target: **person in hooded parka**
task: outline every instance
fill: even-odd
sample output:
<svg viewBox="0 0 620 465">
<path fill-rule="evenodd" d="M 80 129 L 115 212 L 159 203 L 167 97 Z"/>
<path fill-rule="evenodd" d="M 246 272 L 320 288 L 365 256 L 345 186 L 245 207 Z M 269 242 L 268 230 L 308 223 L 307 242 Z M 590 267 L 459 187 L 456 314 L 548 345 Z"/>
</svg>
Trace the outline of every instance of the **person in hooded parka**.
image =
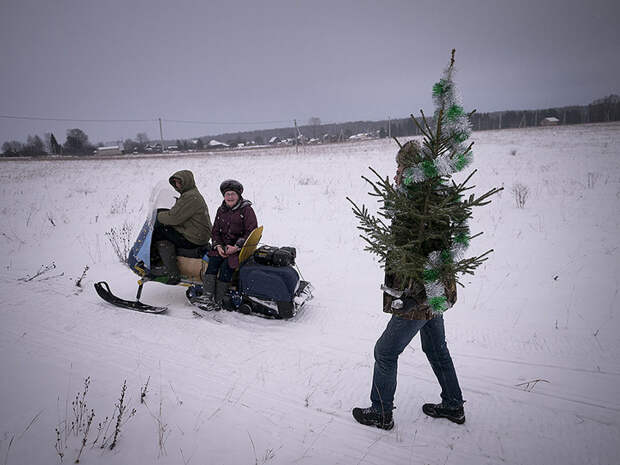
<svg viewBox="0 0 620 465">
<path fill-rule="evenodd" d="M 168 210 L 160 211 L 157 215 L 157 219 L 153 234 L 153 241 L 165 267 L 169 278 L 168 284 L 177 284 L 180 280 L 180 274 L 176 260 L 176 248 L 190 249 L 199 248 L 208 244 L 211 238 L 212 226 L 207 205 L 204 199 L 196 186 L 193 174 L 190 170 L 181 170 L 170 176 L 169 181 L 172 186 L 180 195 L 173 206 Z"/>
</svg>

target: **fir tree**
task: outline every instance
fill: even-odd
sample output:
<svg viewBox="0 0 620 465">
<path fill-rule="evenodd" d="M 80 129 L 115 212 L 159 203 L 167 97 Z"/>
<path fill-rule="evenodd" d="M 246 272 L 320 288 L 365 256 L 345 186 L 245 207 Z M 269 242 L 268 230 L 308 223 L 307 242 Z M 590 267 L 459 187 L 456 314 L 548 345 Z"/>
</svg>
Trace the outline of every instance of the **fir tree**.
<svg viewBox="0 0 620 465">
<path fill-rule="evenodd" d="M 403 172 L 400 185 L 392 185 L 388 176 L 384 178 L 371 167 L 377 182 L 361 176 L 372 188 L 370 195 L 377 198 L 379 205 L 377 216 L 370 214 L 365 205 L 360 207 L 350 199 L 354 213 L 360 222 L 361 237 L 367 242 L 365 250 L 377 255 L 388 273 L 393 275 L 400 291 L 411 289 L 418 283 L 423 283 L 428 306 L 435 313 L 442 313 L 452 305 L 446 295 L 446 283 L 458 282 L 458 274 L 473 274 L 475 269 L 486 260 L 490 250 L 478 256 L 464 258 L 464 253 L 471 240 L 482 233 L 472 236 L 467 222 L 472 216 L 472 208 L 490 203 L 488 198 L 503 189 L 494 188 L 477 197 L 472 194 L 466 197 L 467 191 L 476 187 L 468 185 L 475 170 L 461 183 L 457 184 L 451 179 L 451 175 L 462 170 L 472 162 L 472 143 L 465 144 L 471 133 L 470 117 L 475 110 L 467 115 L 460 102 L 453 80 L 455 50 L 453 50 L 450 63 L 439 82 L 433 86 L 434 116 L 430 122 L 421 110 L 421 122 L 410 116 L 423 135 L 422 146 L 413 140 L 402 145 L 395 139 L 400 148 L 396 159 Z"/>
</svg>

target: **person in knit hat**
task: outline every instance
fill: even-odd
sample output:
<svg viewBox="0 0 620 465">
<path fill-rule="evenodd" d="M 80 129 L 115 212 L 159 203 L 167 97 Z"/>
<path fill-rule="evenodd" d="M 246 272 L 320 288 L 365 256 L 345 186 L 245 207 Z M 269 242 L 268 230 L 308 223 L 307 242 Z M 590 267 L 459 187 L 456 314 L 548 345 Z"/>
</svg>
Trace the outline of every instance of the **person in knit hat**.
<svg viewBox="0 0 620 465">
<path fill-rule="evenodd" d="M 212 230 L 212 241 L 213 249 L 209 254 L 209 260 L 207 269 L 203 277 L 203 295 L 199 297 L 200 303 L 207 304 L 214 302 L 213 309 L 217 310 L 221 308 L 223 299 L 230 285 L 234 271 L 239 267 L 239 253 L 249 235 L 257 226 L 257 219 L 251 201 L 243 198 L 243 185 L 238 181 L 230 179 L 222 182 L 220 186 L 220 190 L 223 196 L 223 202 L 217 211 Z"/>
</svg>

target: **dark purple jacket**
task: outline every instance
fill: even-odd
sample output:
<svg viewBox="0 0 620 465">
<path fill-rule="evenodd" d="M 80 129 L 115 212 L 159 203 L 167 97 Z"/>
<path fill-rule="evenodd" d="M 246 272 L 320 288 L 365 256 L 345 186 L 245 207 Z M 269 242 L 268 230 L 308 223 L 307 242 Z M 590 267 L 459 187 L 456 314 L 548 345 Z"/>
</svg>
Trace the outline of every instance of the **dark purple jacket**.
<svg viewBox="0 0 620 465">
<path fill-rule="evenodd" d="M 257 226 L 257 218 L 251 206 L 251 202 L 242 198 L 232 209 L 228 207 L 224 201 L 217 211 L 212 230 L 212 238 L 213 250 L 208 254 L 211 256 L 218 256 L 216 246 L 234 245 L 241 248 L 249 235 Z M 239 255 L 238 253 L 228 257 L 228 264 L 230 268 L 235 269 L 239 267 Z"/>
</svg>

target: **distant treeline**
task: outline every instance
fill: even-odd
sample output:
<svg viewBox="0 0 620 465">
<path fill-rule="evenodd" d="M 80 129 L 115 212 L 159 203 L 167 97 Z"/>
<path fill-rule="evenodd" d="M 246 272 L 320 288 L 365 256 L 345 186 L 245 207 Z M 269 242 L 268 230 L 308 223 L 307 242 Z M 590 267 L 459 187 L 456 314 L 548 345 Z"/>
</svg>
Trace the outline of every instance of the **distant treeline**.
<svg viewBox="0 0 620 465">
<path fill-rule="evenodd" d="M 620 96 L 614 94 L 610 96 L 597 100 L 588 105 L 532 110 L 516 110 L 481 113 L 474 113 L 471 118 L 474 131 L 538 126 L 545 117 L 556 117 L 561 125 L 570 124 L 578 124 L 620 121 Z M 420 131 L 410 117 L 399 119 L 372 121 L 357 121 L 353 122 L 300 126 L 298 131 L 307 138 L 325 139 L 331 142 L 346 139 L 356 134 L 364 133 L 380 137 L 394 136 L 399 137 L 418 135 Z M 240 141 L 262 141 L 266 143 L 275 136 L 281 139 L 295 139 L 296 131 L 294 127 L 280 128 L 221 134 L 203 137 L 205 141 L 215 139 L 229 143 Z M 416 114 L 417 119 L 421 124 L 421 118 Z"/>
<path fill-rule="evenodd" d="M 176 145 L 165 144 L 168 149 L 181 150 L 203 150 L 212 139 L 224 142 L 232 147 L 239 145 L 259 145 L 268 144 L 274 137 L 284 141 L 297 141 L 329 143 L 347 140 L 352 136 L 362 134 L 366 137 L 401 137 L 419 135 L 419 130 L 411 117 L 400 119 L 321 124 L 319 118 L 312 117 L 309 124 L 300 126 L 220 134 L 212 136 L 203 136 L 190 140 L 176 140 Z M 584 106 L 572 106 L 532 110 L 501 111 L 486 113 L 474 113 L 471 118 L 474 131 L 538 126 L 547 117 L 557 118 L 557 124 L 564 125 L 620 121 L 620 95 L 610 95 Z M 61 145 L 52 134 L 48 133 L 42 138 L 37 135 L 29 136 L 25 143 L 18 141 L 7 141 L 2 146 L 2 156 L 7 157 L 43 156 L 48 155 L 92 155 L 97 147 L 90 143 L 87 135 L 80 128 L 68 129 L 65 142 Z M 127 153 L 141 153 L 166 150 L 166 146 L 150 146 L 148 135 L 139 132 L 135 140 L 127 139 L 117 149 Z M 416 115 L 418 121 L 421 125 L 421 118 Z"/>
<path fill-rule="evenodd" d="M 2 156 L 7 157 L 24 157 L 54 155 L 92 155 L 96 147 L 89 142 L 87 134 L 79 128 L 68 129 L 64 144 L 59 144 L 53 133 L 46 133 L 43 138 L 37 135 L 33 136 L 28 136 L 26 143 L 18 141 L 8 141 L 2 144 Z"/>
</svg>

